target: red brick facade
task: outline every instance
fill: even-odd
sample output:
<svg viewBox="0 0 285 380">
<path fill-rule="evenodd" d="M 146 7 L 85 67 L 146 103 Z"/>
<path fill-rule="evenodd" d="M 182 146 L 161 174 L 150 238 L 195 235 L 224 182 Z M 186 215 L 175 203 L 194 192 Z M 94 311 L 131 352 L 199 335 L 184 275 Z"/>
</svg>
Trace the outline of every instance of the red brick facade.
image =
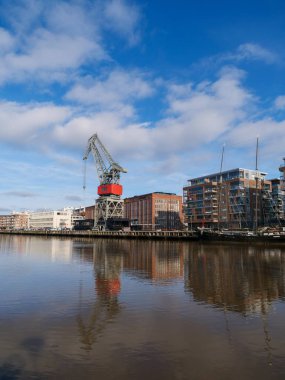
<svg viewBox="0 0 285 380">
<path fill-rule="evenodd" d="M 181 229 L 182 225 L 182 197 L 171 193 L 152 193 L 148 194 L 126 198 L 124 202 L 124 216 L 130 220 L 132 225 L 142 230 L 172 230 Z"/>
</svg>

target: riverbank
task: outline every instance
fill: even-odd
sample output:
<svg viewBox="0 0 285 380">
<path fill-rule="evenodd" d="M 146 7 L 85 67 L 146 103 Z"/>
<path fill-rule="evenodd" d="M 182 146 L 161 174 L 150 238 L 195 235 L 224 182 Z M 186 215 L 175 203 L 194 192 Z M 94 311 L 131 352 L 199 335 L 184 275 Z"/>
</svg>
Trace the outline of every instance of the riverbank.
<svg viewBox="0 0 285 380">
<path fill-rule="evenodd" d="M 195 232 L 187 231 L 101 231 L 85 230 L 81 231 L 67 230 L 54 231 L 46 230 L 1 230 L 0 234 L 26 235 L 41 236 L 51 236 L 74 237 L 104 238 L 142 239 L 163 240 L 199 240 L 199 233 Z"/>
<path fill-rule="evenodd" d="M 221 242 L 225 241 L 232 242 L 257 242 L 280 243 L 285 244 L 285 234 L 262 234 L 256 235 L 254 234 L 236 233 L 232 231 L 223 232 L 211 231 L 137 231 L 101 231 L 85 230 L 81 231 L 67 230 L 54 231 L 46 230 L 1 230 L 0 234 L 35 236 L 64 237 L 73 237 L 102 238 L 148 240 L 165 240 L 188 241 L 204 241 Z"/>
</svg>

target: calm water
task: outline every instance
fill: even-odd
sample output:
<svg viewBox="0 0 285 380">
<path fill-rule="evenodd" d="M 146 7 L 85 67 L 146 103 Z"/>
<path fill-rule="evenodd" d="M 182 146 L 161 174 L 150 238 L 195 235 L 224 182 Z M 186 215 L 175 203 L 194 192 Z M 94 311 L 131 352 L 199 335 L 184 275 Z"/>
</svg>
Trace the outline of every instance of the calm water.
<svg viewBox="0 0 285 380">
<path fill-rule="evenodd" d="M 285 247 L 272 246 L 157 242 L 44 238 L 0 235 L 0 379 L 164 379 L 285 379 Z"/>
</svg>

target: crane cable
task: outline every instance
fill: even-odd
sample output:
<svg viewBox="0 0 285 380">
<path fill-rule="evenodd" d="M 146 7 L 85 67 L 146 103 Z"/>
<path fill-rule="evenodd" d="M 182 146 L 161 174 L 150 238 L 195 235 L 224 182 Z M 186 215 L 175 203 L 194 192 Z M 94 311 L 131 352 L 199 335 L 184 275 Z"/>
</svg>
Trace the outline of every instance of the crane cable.
<svg viewBox="0 0 285 380">
<path fill-rule="evenodd" d="M 86 161 L 88 160 L 83 160 L 83 190 L 87 189 L 86 188 L 86 167 L 87 163 Z"/>
</svg>

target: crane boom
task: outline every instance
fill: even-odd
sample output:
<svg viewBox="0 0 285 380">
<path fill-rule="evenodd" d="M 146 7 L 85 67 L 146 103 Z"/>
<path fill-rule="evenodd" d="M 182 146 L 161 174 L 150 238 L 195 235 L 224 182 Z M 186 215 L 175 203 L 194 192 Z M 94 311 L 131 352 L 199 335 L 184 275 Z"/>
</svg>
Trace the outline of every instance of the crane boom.
<svg viewBox="0 0 285 380">
<path fill-rule="evenodd" d="M 113 194 L 118 196 L 122 194 L 122 187 L 120 184 L 120 172 L 125 173 L 128 171 L 123 168 L 116 162 L 115 162 L 110 154 L 99 138 L 96 133 L 89 138 L 86 150 L 82 160 L 87 160 L 90 152 L 91 152 L 94 158 L 95 163 L 99 179 L 100 185 L 98 188 L 98 194 L 101 195 Z"/>
</svg>

